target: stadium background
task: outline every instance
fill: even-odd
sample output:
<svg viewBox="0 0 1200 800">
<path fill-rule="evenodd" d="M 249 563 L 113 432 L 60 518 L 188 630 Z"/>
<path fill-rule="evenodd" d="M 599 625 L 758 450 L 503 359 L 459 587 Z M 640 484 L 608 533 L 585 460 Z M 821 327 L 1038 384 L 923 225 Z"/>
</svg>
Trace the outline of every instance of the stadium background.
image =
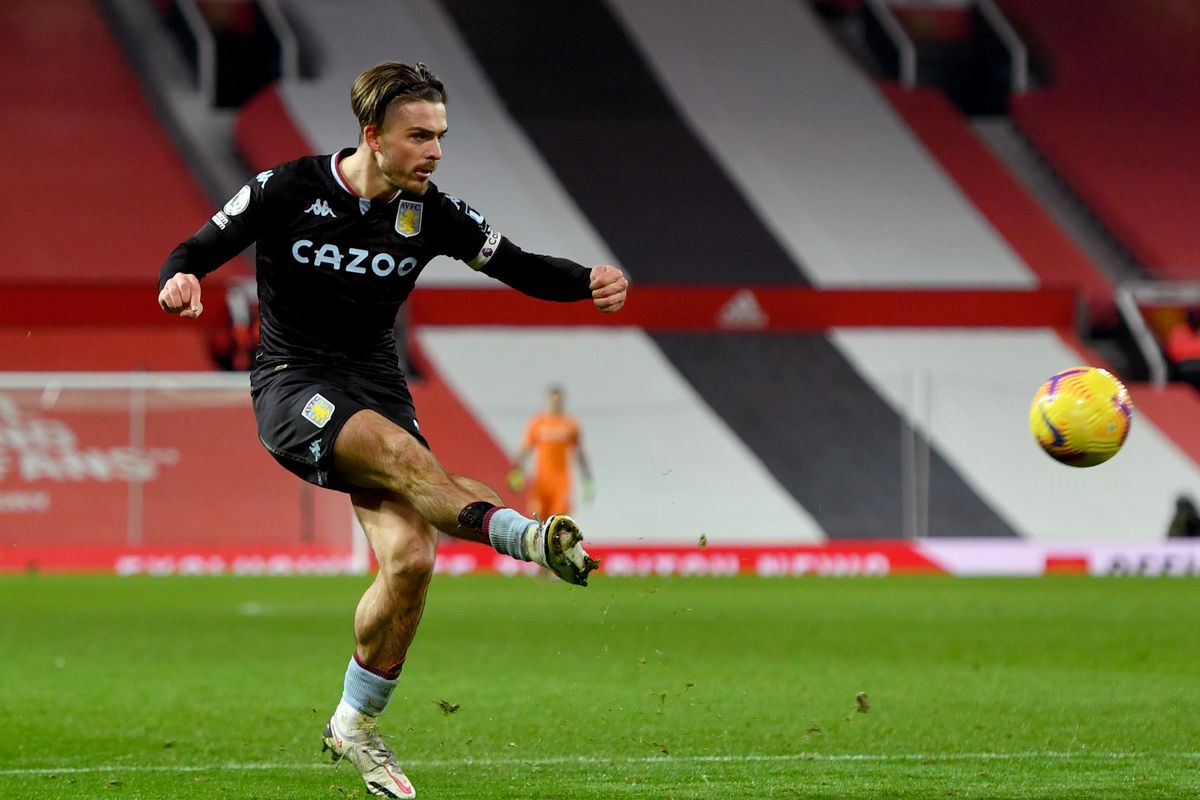
<svg viewBox="0 0 1200 800">
<path fill-rule="evenodd" d="M 6 2 L 1 13 L 11 54 L 2 77 L 6 176 L 0 255 L 0 571 L 325 572 L 362 569 L 368 562 L 341 498 L 308 489 L 274 466 L 256 443 L 241 372 L 254 336 L 249 256 L 205 281 L 206 316 L 195 326 L 160 314 L 151 299 L 160 261 L 256 172 L 295 156 L 355 143 L 346 87 L 362 67 L 388 58 L 425 59 L 448 84 L 451 130 L 437 183 L 479 207 L 493 224 L 525 248 L 623 266 L 636 286 L 629 309 L 612 318 L 527 301 L 448 260 L 430 265 L 400 324 L 423 428 L 447 465 L 502 486 L 506 460 L 548 383 L 564 382 L 597 471 L 598 501 L 577 514 L 615 572 L 929 572 L 1037 574 L 1048 570 L 1196 572 L 1193 547 L 1166 537 L 1179 495 L 1200 495 L 1192 325 L 1200 257 L 1195 150 L 1200 101 L 1184 79 L 1200 66 L 1200 21 L 1191 2 L 911 3 L 757 0 L 735 14 L 714 0 L 540 2 L 455 0 L 230 2 L 223 1 Z M 1048 374 L 1079 363 L 1107 365 L 1128 381 L 1137 411 L 1129 443 L 1113 462 L 1092 470 L 1063 469 L 1038 451 L 1024 425 L 1029 399 Z M 439 568 L 449 572 L 507 568 L 480 550 L 448 547 Z"/>
<path fill-rule="evenodd" d="M 1196 321 L 1200 15 L 1194 0 L 889 0 L 52 0 L 2 2 L 0 268 L 0 796 L 7 800 L 364 797 L 360 776 L 321 757 L 318 734 L 339 694 L 369 560 L 342 497 L 309 488 L 276 466 L 256 442 L 243 369 L 255 336 L 250 257 L 207 278 L 199 325 L 163 315 L 152 300 L 160 261 L 259 170 L 290 157 L 354 143 L 346 92 L 354 73 L 382 59 L 426 60 L 448 83 L 450 132 L 438 180 L 525 248 L 623 265 L 635 283 L 630 306 L 615 316 L 527 301 L 450 261 L 431 265 L 400 323 L 422 427 L 447 465 L 502 486 L 509 455 L 548 382 L 562 382 L 584 426 L 599 493 L 577 516 L 607 563 L 587 590 L 504 575 L 515 563 L 466 546 L 444 545 L 420 632 L 381 728 L 424 798 L 810 799 L 1169 800 L 1200 796 L 1195 580 L 1048 575 L 1197 575 L 1197 540 L 1167 537 L 1178 497 L 1199 491 Z M 1050 373 L 1081 363 L 1105 364 L 1127 380 L 1137 409 L 1127 447 L 1105 466 L 1074 471 L 1043 456 L 1025 427 L 1031 396 Z"/>
</svg>

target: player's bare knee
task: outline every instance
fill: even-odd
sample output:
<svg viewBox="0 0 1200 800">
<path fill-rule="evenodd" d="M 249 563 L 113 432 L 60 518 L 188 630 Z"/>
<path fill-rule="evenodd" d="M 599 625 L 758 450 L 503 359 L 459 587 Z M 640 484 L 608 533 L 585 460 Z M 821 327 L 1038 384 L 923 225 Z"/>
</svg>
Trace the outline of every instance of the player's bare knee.
<svg viewBox="0 0 1200 800">
<path fill-rule="evenodd" d="M 434 569 L 434 558 L 432 553 L 428 554 L 409 554 L 392 562 L 387 568 L 389 585 L 404 588 L 413 588 L 424 587 L 431 579 Z"/>
<path fill-rule="evenodd" d="M 423 587 L 431 579 L 434 569 L 436 549 L 432 543 L 420 542 L 408 542 L 376 555 L 380 562 L 379 568 L 388 585 L 402 591 L 412 587 Z"/>
</svg>

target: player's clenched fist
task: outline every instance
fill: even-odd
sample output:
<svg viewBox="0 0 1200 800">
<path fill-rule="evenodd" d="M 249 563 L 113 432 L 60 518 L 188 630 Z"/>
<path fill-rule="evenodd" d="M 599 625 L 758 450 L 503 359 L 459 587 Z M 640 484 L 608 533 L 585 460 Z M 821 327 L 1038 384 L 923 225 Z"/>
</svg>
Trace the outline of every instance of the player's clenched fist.
<svg viewBox="0 0 1200 800">
<path fill-rule="evenodd" d="M 594 304 L 601 311 L 611 313 L 619 310 L 624 304 L 629 284 L 622 271 L 617 267 L 610 265 L 599 265 L 592 268 L 590 275 L 590 287 Z"/>
<path fill-rule="evenodd" d="M 158 298 L 159 304 L 167 313 L 180 314 L 183 318 L 194 319 L 202 314 L 201 291 L 200 283 L 195 275 L 184 273 L 177 273 L 164 284 Z"/>
</svg>

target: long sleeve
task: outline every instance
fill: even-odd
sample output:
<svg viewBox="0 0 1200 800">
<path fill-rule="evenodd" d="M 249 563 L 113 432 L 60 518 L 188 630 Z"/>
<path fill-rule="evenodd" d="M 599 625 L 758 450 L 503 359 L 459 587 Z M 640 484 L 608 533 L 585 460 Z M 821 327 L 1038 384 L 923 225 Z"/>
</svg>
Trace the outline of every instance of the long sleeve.
<svg viewBox="0 0 1200 800">
<path fill-rule="evenodd" d="M 482 270 L 486 274 L 529 296 L 545 300 L 564 302 L 583 300 L 591 297 L 590 284 L 590 269 L 567 259 L 525 252 L 505 238 L 501 243 L 496 253 Z"/>
<path fill-rule="evenodd" d="M 176 273 L 190 273 L 200 278 L 212 272 L 242 251 L 256 240 L 262 215 L 263 195 L 261 182 L 253 181 L 245 186 L 197 232 L 174 248 L 160 269 L 159 290 Z"/>
</svg>

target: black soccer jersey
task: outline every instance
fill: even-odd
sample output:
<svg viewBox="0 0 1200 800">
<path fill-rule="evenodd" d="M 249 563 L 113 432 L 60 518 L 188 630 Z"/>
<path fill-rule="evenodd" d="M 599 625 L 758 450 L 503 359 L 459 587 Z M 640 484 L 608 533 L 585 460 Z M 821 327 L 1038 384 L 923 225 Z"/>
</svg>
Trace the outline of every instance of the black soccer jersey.
<svg viewBox="0 0 1200 800">
<path fill-rule="evenodd" d="M 195 236 L 178 246 L 161 269 L 160 287 L 177 271 L 204 276 L 256 241 L 257 282 L 260 305 L 261 357 L 335 362 L 349 368 L 394 368 L 396 362 L 393 326 L 399 306 L 409 295 L 421 270 L 437 255 L 449 255 L 533 295 L 560 301 L 588 298 L 588 271 L 574 262 L 523 253 L 493 229 L 479 212 L 430 183 L 425 195 L 401 193 L 386 201 L 361 199 L 340 175 L 338 161 L 354 151 L 346 150 L 330 155 L 305 157 L 259 173 L 217 212 Z"/>
</svg>

